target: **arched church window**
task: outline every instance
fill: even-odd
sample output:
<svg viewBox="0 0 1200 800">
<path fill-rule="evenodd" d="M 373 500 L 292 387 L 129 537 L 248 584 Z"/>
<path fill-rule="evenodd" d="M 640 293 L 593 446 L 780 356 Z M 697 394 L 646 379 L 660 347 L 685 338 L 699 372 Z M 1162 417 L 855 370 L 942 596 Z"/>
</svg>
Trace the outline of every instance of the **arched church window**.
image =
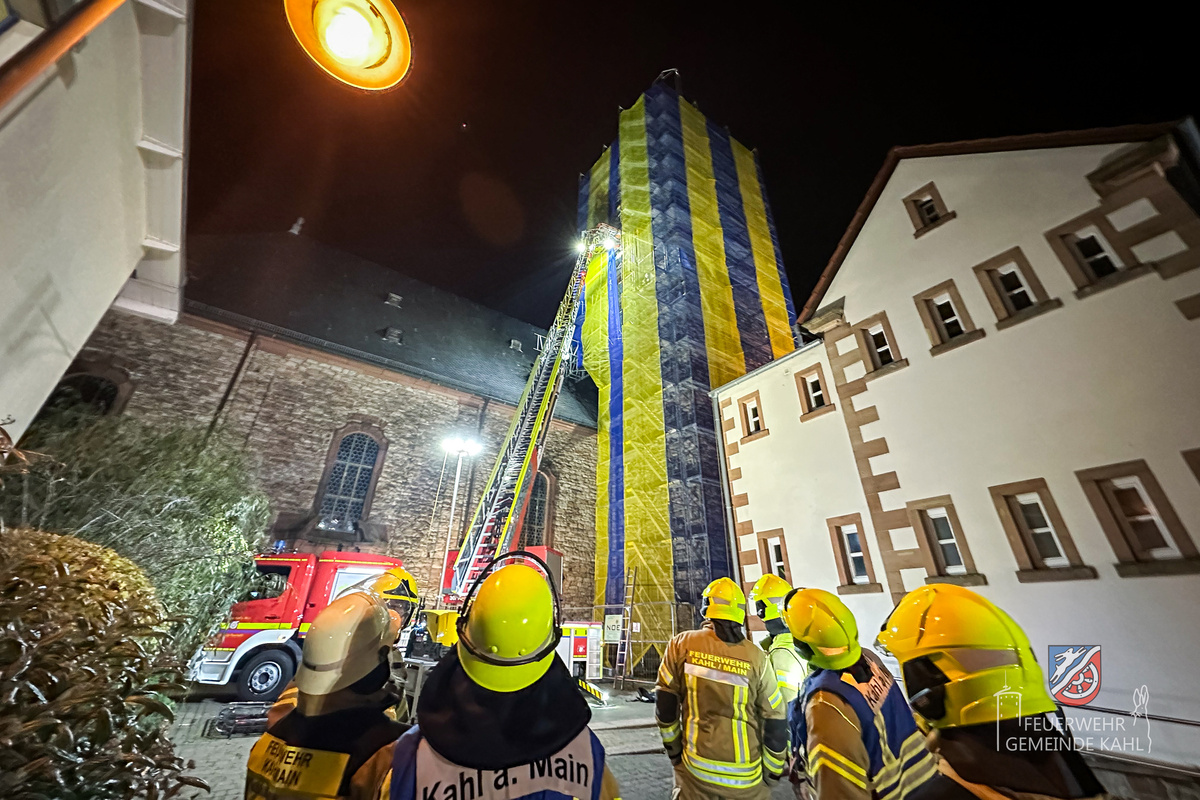
<svg viewBox="0 0 1200 800">
<path fill-rule="evenodd" d="M 534 480 L 523 525 L 522 545 L 526 547 L 535 546 L 552 546 L 552 503 L 553 479 L 545 472 L 538 472 Z"/>
<path fill-rule="evenodd" d="M 388 442 L 377 427 L 360 423 L 352 423 L 336 432 L 333 440 L 319 494 L 318 527 L 325 530 L 347 533 L 354 532 L 360 522 L 368 517 L 373 496 Z"/>
</svg>

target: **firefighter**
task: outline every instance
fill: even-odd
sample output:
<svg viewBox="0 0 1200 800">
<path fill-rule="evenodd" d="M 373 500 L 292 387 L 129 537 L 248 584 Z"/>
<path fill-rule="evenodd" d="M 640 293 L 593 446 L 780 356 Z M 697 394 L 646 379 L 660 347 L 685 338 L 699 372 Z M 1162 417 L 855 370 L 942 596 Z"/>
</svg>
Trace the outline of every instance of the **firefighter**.
<svg viewBox="0 0 1200 800">
<path fill-rule="evenodd" d="M 860 648 L 856 619 L 837 596 L 820 589 L 799 589 L 787 594 L 783 615 L 798 649 L 813 668 L 790 714 L 789 725 L 796 756 L 791 778 L 800 786 L 807 782 L 818 800 L 867 800 L 872 797 L 903 800 L 932 778 L 937 768 L 898 684 L 877 656 Z"/>
<path fill-rule="evenodd" d="M 384 711 L 396 700 L 389 688 L 390 652 L 403 620 L 368 592 L 355 592 L 337 599 L 320 612 L 306 636 L 301 664 L 295 677 L 296 705 L 271 725 L 250 751 L 244 797 L 248 800 L 373 800 L 378 797 L 390 763 L 393 744 L 408 727 L 391 720 Z"/>
<path fill-rule="evenodd" d="M 705 621 L 699 630 L 681 632 L 670 641 L 657 675 L 656 718 L 667 753 L 674 767 L 674 797 L 686 800 L 763 800 L 781 777 L 786 763 L 787 735 L 784 703 L 771 666 L 763 650 L 744 637 L 746 598 L 741 588 L 728 577 L 712 582 L 703 592 Z"/>
<path fill-rule="evenodd" d="M 794 646 L 794 640 L 781 615 L 783 601 L 792 588 L 786 581 L 776 575 L 768 573 L 759 578 L 751 590 L 750 599 L 754 605 L 756 614 L 763 622 L 769 634 L 762 644 L 774 670 L 780 692 L 788 709 L 797 697 L 807 673 L 806 664 Z"/>
<path fill-rule="evenodd" d="M 402 567 L 393 567 L 379 575 L 368 578 L 341 592 L 339 597 L 345 597 L 355 592 L 364 592 L 399 615 L 400 625 L 397 635 L 411 623 L 419 603 L 416 579 Z M 297 683 L 293 680 L 288 684 L 267 713 L 268 725 L 274 724 L 296 706 L 298 695 Z M 404 694 L 399 693 L 398 702 L 389 712 L 389 717 L 405 719 L 408 715 Z"/>
<path fill-rule="evenodd" d="M 900 661 L 905 690 L 918 717 L 931 728 L 928 747 L 941 757 L 937 776 L 912 798 L 923 800 L 970 800 L 974 798 L 1079 798 L 1103 796 L 1103 787 L 1060 729 L 1051 722 L 1049 714 L 1059 709 L 1044 687 L 1043 676 L 1024 631 L 1003 611 L 975 592 L 956 586 L 936 583 L 910 592 L 892 612 L 877 640 L 877 646 Z"/>
<path fill-rule="evenodd" d="M 528 552 L 517 551 L 495 558 L 477 579 L 465 598 L 457 625 L 459 639 L 455 647 L 429 672 L 417 705 L 417 724 L 397 742 L 388 787 L 391 800 L 418 800 L 422 798 L 579 798 L 583 800 L 617 800 L 617 785 L 606 765 L 604 748 L 588 726 L 591 712 L 567 666 L 555 652 L 562 635 L 561 608 L 546 564 Z"/>
</svg>

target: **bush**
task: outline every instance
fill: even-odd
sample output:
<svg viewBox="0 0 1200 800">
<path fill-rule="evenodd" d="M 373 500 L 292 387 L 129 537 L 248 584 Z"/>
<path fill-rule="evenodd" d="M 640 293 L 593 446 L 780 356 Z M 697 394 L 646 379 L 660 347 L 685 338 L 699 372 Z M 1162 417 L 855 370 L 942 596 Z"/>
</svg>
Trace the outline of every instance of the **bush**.
<svg viewBox="0 0 1200 800">
<path fill-rule="evenodd" d="M 25 452 L 35 451 L 28 464 L 9 464 L 0 493 L 0 525 L 17 525 L 72 535 L 108 548 L 135 563 L 150 580 L 172 626 L 163 645 L 169 655 L 184 662 L 226 616 L 232 603 L 245 593 L 255 578 L 253 553 L 262 540 L 268 516 L 268 501 L 257 487 L 241 450 L 221 437 L 206 440 L 203 428 L 152 426 L 130 417 L 97 417 L 69 410 L 54 412 L 36 422 L 22 442 Z"/>
<path fill-rule="evenodd" d="M 137 797 L 168 798 L 188 786 L 208 787 L 197 779 L 182 775 L 183 762 L 175 757 L 164 727 L 172 718 L 172 699 L 182 695 L 178 673 L 164 669 L 159 645 L 169 628 L 149 580 L 136 566 L 113 551 L 79 539 L 25 529 L 9 529 L 0 535 L 0 797 L 16 800 L 102 800 Z"/>
</svg>

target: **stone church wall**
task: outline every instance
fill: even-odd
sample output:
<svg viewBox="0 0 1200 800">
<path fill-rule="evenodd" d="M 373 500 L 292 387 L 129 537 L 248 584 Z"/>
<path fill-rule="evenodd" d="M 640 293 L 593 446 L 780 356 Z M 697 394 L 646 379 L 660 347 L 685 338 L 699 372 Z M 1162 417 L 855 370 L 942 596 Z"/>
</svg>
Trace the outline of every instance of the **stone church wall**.
<svg viewBox="0 0 1200 800">
<path fill-rule="evenodd" d="M 464 464 L 455 525 L 457 538 L 475 508 L 512 416 L 512 407 L 387 370 L 260 335 L 248 350 L 249 332 L 191 316 L 172 326 L 110 311 L 93 334 L 80 358 L 112 362 L 129 373 L 134 387 L 124 412 L 152 422 L 211 423 L 243 357 L 247 360 L 220 413 L 217 428 L 249 449 L 280 529 L 312 515 L 335 432 L 355 422 L 379 427 L 388 444 L 366 523 L 387 541 L 340 542 L 341 549 L 384 552 L 401 557 L 426 594 L 436 585 L 447 534 L 456 460 L 446 459 L 444 473 L 442 439 L 454 435 L 475 437 L 484 446 L 480 455 Z M 563 600 L 565 607 L 591 605 L 593 592 L 596 432 L 585 427 L 555 422 L 549 436 L 543 470 L 551 477 L 549 545 L 564 553 Z M 306 539 L 288 541 L 302 550 L 338 549 L 339 541 L 316 541 L 310 524 Z"/>
</svg>

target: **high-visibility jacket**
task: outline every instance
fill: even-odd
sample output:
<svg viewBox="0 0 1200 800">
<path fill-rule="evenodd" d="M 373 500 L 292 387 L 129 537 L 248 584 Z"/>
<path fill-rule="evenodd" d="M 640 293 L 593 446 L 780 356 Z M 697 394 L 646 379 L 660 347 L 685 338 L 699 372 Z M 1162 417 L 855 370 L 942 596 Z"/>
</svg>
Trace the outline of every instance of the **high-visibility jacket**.
<svg viewBox="0 0 1200 800">
<path fill-rule="evenodd" d="M 779 690 L 788 707 L 798 697 L 807 674 L 807 664 L 795 649 L 793 636 L 789 632 L 772 636 L 765 641 L 767 654 L 775 673 Z"/>
<path fill-rule="evenodd" d="M 557 752 L 539 760 L 495 770 L 470 768 L 454 764 L 435 751 L 416 726 L 408 731 L 396 744 L 391 775 L 385 788 L 385 800 L 475 800 L 572 800 L 619 800 L 616 782 L 606 767 L 604 749 L 593 732 L 587 727 Z"/>
<path fill-rule="evenodd" d="M 793 743 L 798 753 L 802 752 L 807 776 L 819 800 L 848 799 L 902 800 L 934 776 L 937 767 L 914 720 L 900 687 L 878 658 L 867 651 L 856 665 L 843 670 L 815 670 L 805 681 L 802 700 L 793 705 L 789 721 Z"/>
<path fill-rule="evenodd" d="M 309 717 L 295 708 L 273 724 L 254 745 L 248 759 L 244 800 L 376 800 L 391 762 L 392 746 L 407 727 L 386 717 L 381 706 L 358 706 Z"/>
<path fill-rule="evenodd" d="M 667 753 L 682 756 L 683 773 L 711 793 L 730 798 L 756 798 L 766 796 L 765 776 L 777 777 L 783 772 L 787 745 L 784 703 L 772 668 L 761 648 L 746 638 L 733 645 L 719 639 L 710 620 L 700 629 L 679 634 L 670 641 L 658 672 L 657 691 L 678 697 L 678 714 L 672 719 L 657 719 Z"/>
</svg>

